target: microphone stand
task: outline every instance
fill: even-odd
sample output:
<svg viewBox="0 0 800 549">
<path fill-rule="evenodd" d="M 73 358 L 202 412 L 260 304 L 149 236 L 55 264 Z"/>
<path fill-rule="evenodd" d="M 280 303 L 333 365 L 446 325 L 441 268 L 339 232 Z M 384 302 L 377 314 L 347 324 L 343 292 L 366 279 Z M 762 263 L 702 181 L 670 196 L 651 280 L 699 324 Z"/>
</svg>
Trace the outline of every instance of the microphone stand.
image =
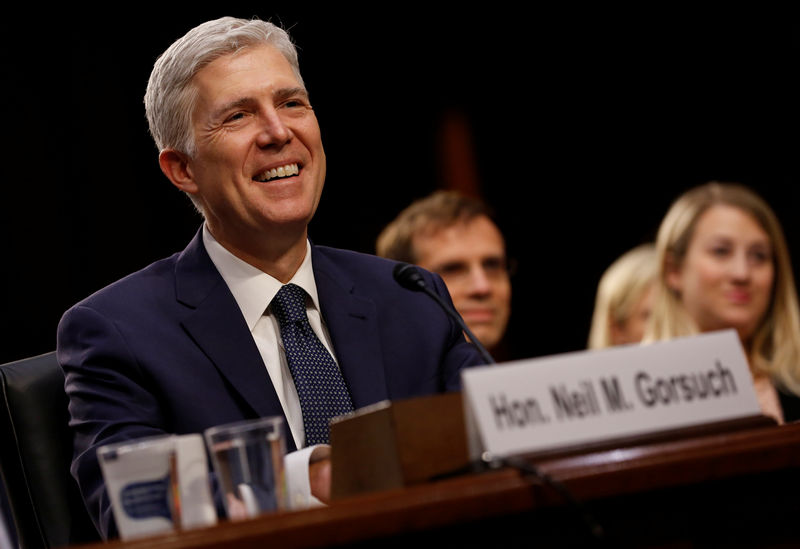
<svg viewBox="0 0 800 549">
<path fill-rule="evenodd" d="M 400 263 L 393 269 L 393 276 L 398 283 L 405 288 L 415 291 L 421 291 L 426 294 L 439 304 L 439 305 L 461 328 L 467 335 L 470 341 L 477 349 L 487 364 L 496 364 L 495 360 L 467 326 L 462 317 L 435 292 L 430 289 L 419 271 L 415 266 L 405 263 Z"/>
</svg>

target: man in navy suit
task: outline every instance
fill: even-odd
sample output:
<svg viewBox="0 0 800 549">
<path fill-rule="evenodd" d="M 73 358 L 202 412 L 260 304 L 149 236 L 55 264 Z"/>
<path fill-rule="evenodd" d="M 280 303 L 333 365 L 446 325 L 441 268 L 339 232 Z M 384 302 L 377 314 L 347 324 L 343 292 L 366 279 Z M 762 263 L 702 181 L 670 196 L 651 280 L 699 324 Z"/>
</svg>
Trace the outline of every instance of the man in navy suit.
<svg viewBox="0 0 800 549">
<path fill-rule="evenodd" d="M 187 194 L 204 216 L 204 224 L 187 248 L 95 293 L 65 313 L 58 330 L 58 357 L 65 374 L 76 447 L 72 468 L 90 512 L 104 538 L 117 535 L 96 456 L 99 445 L 167 433 L 198 433 L 211 426 L 251 418 L 281 414 L 289 426 L 288 446 L 297 455 L 309 455 L 302 410 L 271 302 L 283 285 L 291 283 L 303 288 L 309 323 L 338 366 L 354 409 L 386 399 L 397 399 L 459 389 L 461 368 L 483 363 L 479 354 L 464 338 L 460 328 L 427 296 L 401 288 L 392 278 L 393 262 L 367 255 L 310 244 L 307 228 L 319 202 L 327 169 L 319 126 L 298 68 L 296 51 L 285 31 L 263 21 L 226 18 L 201 24 L 169 47 L 154 65 L 145 98 L 146 111 L 164 175 Z M 324 465 L 311 467 L 296 495 L 301 499 L 303 489 L 325 502 L 330 472 Z M 449 303 L 449 296 L 440 277 L 423 272 L 426 282 Z"/>
</svg>

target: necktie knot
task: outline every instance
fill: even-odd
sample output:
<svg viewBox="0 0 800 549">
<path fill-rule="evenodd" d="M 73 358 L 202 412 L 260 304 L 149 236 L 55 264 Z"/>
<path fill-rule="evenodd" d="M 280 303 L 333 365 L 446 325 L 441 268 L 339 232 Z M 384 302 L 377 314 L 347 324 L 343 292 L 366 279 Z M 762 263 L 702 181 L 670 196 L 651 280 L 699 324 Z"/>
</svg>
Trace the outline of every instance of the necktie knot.
<svg viewBox="0 0 800 549">
<path fill-rule="evenodd" d="M 306 293 L 302 288 L 294 284 L 287 284 L 282 286 L 271 302 L 272 308 L 281 326 L 307 320 L 305 300 Z"/>
</svg>

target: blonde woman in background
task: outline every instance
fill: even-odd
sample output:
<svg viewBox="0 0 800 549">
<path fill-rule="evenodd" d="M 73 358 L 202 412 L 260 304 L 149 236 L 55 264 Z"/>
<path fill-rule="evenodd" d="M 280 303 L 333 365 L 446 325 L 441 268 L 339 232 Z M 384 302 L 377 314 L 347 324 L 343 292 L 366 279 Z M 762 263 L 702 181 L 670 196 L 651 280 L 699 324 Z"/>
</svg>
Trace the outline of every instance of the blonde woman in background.
<svg viewBox="0 0 800 549">
<path fill-rule="evenodd" d="M 654 282 L 657 272 L 655 246 L 651 243 L 640 245 L 622 255 L 609 266 L 603 274 L 598 285 L 588 344 L 589 349 L 596 349 L 625 344 L 640 342 L 652 308 Z"/>
<path fill-rule="evenodd" d="M 645 336 L 646 341 L 662 340 L 698 333 L 730 328 L 736 329 L 748 359 L 762 411 L 780 422 L 800 419 L 800 317 L 795 284 L 786 240 L 776 215 L 766 202 L 751 190 L 739 184 L 712 182 L 687 191 L 675 201 L 662 221 L 656 241 L 659 271 L 654 308 Z"/>
</svg>

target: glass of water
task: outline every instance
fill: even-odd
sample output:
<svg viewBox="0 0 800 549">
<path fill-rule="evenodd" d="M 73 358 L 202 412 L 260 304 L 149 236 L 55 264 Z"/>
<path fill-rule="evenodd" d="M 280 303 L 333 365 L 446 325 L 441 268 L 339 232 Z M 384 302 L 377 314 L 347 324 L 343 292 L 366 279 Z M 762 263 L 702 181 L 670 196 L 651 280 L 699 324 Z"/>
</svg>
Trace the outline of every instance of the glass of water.
<svg viewBox="0 0 800 549">
<path fill-rule="evenodd" d="M 205 430 L 206 443 L 209 449 L 229 520 L 240 520 L 256 516 L 263 513 L 286 509 L 286 490 L 284 470 L 284 458 L 286 447 L 282 416 L 275 416 L 221 425 Z"/>
</svg>

